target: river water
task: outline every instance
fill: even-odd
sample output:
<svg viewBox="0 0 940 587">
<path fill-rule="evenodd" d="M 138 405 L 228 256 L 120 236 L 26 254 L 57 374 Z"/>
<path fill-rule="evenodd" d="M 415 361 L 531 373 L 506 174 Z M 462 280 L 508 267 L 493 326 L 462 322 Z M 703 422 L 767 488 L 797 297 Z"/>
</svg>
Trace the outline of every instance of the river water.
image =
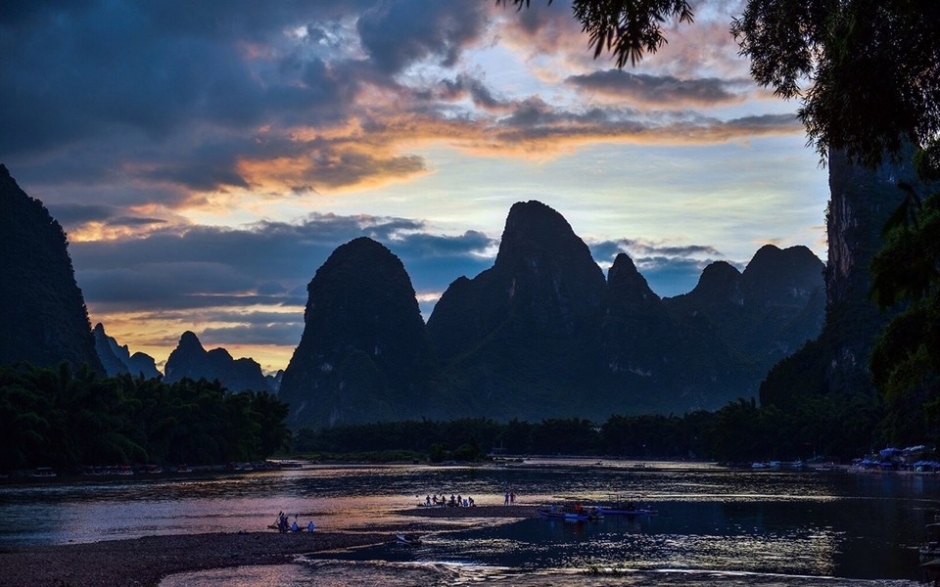
<svg viewBox="0 0 940 587">
<path fill-rule="evenodd" d="M 940 478 L 930 475 L 728 469 L 706 464 L 564 459 L 531 459 L 524 462 L 480 467 L 380 466 L 325 466 L 205 479 L 142 479 L 0 487 L 0 546 L 81 542 L 164 534 L 264 529 L 283 510 L 303 524 L 311 520 L 321 529 L 344 530 L 366 529 L 377 523 L 421 521 L 395 513 L 434 493 L 472 496 L 479 505 L 502 505 L 506 488 L 513 487 L 520 504 L 544 504 L 573 500 L 602 502 L 620 495 L 659 512 L 655 515 L 630 518 L 611 516 L 597 522 L 569 523 L 530 518 L 466 530 L 459 519 L 450 530 L 427 534 L 420 547 L 392 544 L 301 557 L 294 565 L 245 567 L 179 575 L 164 580 L 164 586 L 259 585 L 273 587 L 304 585 L 467 585 L 471 584 L 593 586 L 698 585 L 909 586 L 921 577 L 917 550 L 924 540 L 924 525 L 933 521 L 940 497 Z"/>
</svg>

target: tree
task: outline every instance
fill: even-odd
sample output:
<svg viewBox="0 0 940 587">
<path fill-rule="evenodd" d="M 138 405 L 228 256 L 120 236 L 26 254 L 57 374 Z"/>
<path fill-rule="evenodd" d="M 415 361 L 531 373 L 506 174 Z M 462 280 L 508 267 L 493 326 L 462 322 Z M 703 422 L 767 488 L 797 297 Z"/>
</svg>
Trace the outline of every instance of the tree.
<svg viewBox="0 0 940 587">
<path fill-rule="evenodd" d="M 908 187 L 909 197 L 885 228 L 885 245 L 872 261 L 873 297 L 884 307 L 905 302 L 906 308 L 891 320 L 875 343 L 870 359 L 873 382 L 888 404 L 888 419 L 883 428 L 888 441 L 903 442 L 928 437 L 940 442 L 940 190 L 921 201 L 913 189 Z M 921 157 L 916 165 L 921 179 L 937 181 L 940 169 Z"/>
<path fill-rule="evenodd" d="M 797 114 L 806 129 L 809 141 L 825 159 L 831 149 L 844 150 L 852 162 L 875 167 L 887 153 L 897 159 L 905 142 L 927 148 L 933 161 L 940 161 L 940 3 L 935 0 L 748 0 L 743 16 L 734 19 L 730 30 L 739 43 L 740 53 L 749 58 L 754 80 L 783 98 L 801 100 Z M 610 51 L 619 69 L 629 61 L 632 66 L 667 43 L 661 27 L 671 20 L 692 24 L 694 14 L 687 0 L 572 0 L 573 13 L 587 35 L 595 57 Z M 520 9 L 529 6 L 531 0 L 497 0 L 497 4 L 511 4 Z"/>
</svg>

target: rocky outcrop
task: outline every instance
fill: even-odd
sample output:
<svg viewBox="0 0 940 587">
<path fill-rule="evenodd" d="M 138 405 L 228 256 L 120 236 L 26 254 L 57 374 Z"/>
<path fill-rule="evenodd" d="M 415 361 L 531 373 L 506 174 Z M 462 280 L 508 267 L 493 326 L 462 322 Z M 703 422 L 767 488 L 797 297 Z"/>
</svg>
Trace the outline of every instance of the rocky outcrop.
<svg viewBox="0 0 940 587">
<path fill-rule="evenodd" d="M 127 345 L 120 346 L 115 338 L 108 336 L 102 324 L 98 322 L 93 331 L 95 342 L 95 348 L 108 376 L 114 376 L 124 374 L 130 374 L 148 379 L 161 377 L 156 367 L 155 359 L 144 353 L 138 351 L 131 355 Z"/>
<path fill-rule="evenodd" d="M 259 364 L 250 358 L 234 359 L 228 351 L 222 348 L 218 348 L 206 351 L 195 334 L 188 331 L 183 333 L 177 346 L 171 353 L 166 363 L 164 381 L 171 384 L 185 378 L 194 380 L 205 379 L 209 381 L 217 380 L 230 392 L 254 391 L 261 392 L 271 391 Z"/>
<path fill-rule="evenodd" d="M 415 296 L 415 291 L 401 261 L 384 246 L 368 238 L 358 238 L 339 247 L 318 270 L 309 284 L 303 335 L 283 376 L 279 397 L 290 404 L 289 424 L 294 427 L 308 426 L 315 427 L 396 419 L 448 412 L 454 407 L 431 392 L 430 383 L 436 372 L 436 366 Z"/>
<path fill-rule="evenodd" d="M 55 366 L 62 362 L 69 362 L 75 369 L 86 363 L 93 371 L 104 374 L 104 368 L 95 351 L 95 344 L 82 294 L 76 282 L 64 232 L 40 201 L 30 197 L 20 188 L 5 166 L 0 165 L 0 265 L 4 273 L 0 283 L 0 322 L 5 328 L 0 340 L 0 365 L 24 361 L 37 366 Z"/>
<path fill-rule="evenodd" d="M 475 412 L 488 415 L 511 414 L 521 417 L 573 412 L 583 399 L 571 390 L 582 388 L 582 382 L 590 379 L 600 364 L 597 349 L 597 325 L 606 288 L 605 279 L 586 246 L 559 213 L 538 201 L 513 204 L 509 213 L 494 266 L 472 279 L 459 278 L 444 292 L 427 323 L 428 333 L 440 360 L 447 362 L 459 395 L 472 403 Z"/>
</svg>

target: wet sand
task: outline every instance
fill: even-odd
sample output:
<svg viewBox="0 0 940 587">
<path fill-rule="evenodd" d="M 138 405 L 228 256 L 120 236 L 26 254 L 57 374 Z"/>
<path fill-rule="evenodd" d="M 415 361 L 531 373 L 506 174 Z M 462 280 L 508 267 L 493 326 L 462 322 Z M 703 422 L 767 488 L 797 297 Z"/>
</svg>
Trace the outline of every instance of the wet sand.
<svg viewBox="0 0 940 587">
<path fill-rule="evenodd" d="M 371 528 L 365 532 L 306 532 L 281 534 L 276 532 L 226 533 L 156 536 L 134 539 L 63 545 L 9 547 L 0 549 L 0 586 L 19 587 L 46 585 L 61 587 L 156 587 L 162 578 L 172 574 L 216 568 L 289 563 L 298 554 L 383 543 L 395 539 L 395 532 L 425 532 L 454 527 L 441 525 L 429 520 L 399 526 L 392 525 Z M 400 514 L 432 519 L 457 518 L 513 519 L 538 516 L 535 506 L 483 506 L 470 508 L 417 508 L 402 510 Z"/>
</svg>

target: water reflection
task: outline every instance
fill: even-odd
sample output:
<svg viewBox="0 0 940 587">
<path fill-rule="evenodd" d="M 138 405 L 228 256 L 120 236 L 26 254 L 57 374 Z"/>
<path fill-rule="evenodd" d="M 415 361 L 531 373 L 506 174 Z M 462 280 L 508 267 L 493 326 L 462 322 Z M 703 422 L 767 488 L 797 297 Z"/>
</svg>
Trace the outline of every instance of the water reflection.
<svg viewBox="0 0 940 587">
<path fill-rule="evenodd" d="M 809 472 L 733 471 L 707 465 L 680 463 L 654 463 L 539 460 L 499 467 L 327 466 L 206 479 L 124 480 L 0 487 L 0 545 L 75 542 L 163 534 L 264 529 L 281 509 L 299 517 L 300 524 L 313 519 L 319 528 L 344 530 L 391 522 L 411 523 L 417 520 L 397 514 L 433 493 L 472 495 L 479 505 L 502 505 L 505 488 L 512 486 L 522 504 L 549 503 L 567 499 L 602 502 L 618 494 L 659 510 L 659 516 L 609 517 L 598 523 L 570 524 L 534 519 L 463 532 L 441 532 L 428 536 L 421 549 L 385 545 L 344 555 L 344 561 L 316 559 L 315 564 L 340 569 L 378 559 L 427 570 L 428 565 L 453 565 L 457 569 L 521 569 L 537 574 L 593 570 L 604 573 L 707 572 L 829 576 L 868 579 L 917 579 L 917 551 L 926 521 L 932 518 L 938 478 L 900 475 L 822 475 Z"/>
</svg>

